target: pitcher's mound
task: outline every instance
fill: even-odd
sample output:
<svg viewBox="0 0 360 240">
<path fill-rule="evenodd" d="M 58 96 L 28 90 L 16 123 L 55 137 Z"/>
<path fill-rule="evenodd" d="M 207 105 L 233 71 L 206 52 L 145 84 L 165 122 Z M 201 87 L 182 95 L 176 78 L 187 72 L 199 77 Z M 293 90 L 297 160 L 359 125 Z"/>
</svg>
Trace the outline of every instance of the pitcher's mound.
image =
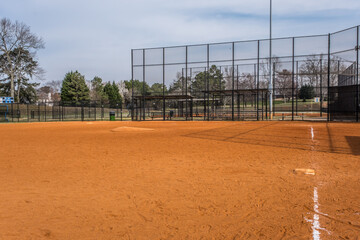
<svg viewBox="0 0 360 240">
<path fill-rule="evenodd" d="M 110 131 L 115 132 L 135 132 L 148 131 L 152 131 L 155 129 L 148 128 L 144 128 L 132 127 L 128 127 L 125 126 L 121 127 L 115 128 Z"/>
</svg>

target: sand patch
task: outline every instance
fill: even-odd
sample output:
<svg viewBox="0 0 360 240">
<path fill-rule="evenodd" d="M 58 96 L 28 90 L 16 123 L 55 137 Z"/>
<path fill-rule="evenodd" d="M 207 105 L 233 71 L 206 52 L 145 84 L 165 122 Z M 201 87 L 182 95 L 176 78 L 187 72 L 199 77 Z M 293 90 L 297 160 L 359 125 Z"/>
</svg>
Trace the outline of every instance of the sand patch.
<svg viewBox="0 0 360 240">
<path fill-rule="evenodd" d="M 148 131 L 152 131 L 155 129 L 147 128 L 132 127 L 128 127 L 125 126 L 121 127 L 115 128 L 110 131 L 115 132 L 137 132 Z"/>
</svg>

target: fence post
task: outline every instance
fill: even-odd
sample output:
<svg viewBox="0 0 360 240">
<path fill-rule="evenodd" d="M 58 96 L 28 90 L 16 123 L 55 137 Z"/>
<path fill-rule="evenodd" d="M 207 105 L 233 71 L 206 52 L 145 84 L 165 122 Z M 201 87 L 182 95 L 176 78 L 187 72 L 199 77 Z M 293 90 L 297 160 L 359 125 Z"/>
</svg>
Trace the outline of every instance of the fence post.
<svg viewBox="0 0 360 240">
<path fill-rule="evenodd" d="M 145 82 L 146 74 L 145 69 L 146 71 L 145 64 L 145 49 L 143 49 L 143 85 L 142 100 L 143 98 L 142 103 L 142 107 L 140 113 L 140 121 L 141 119 L 142 117 L 144 121 L 145 119 Z M 141 118 L 141 114 L 142 112 L 142 116 Z"/>
<path fill-rule="evenodd" d="M 257 103 L 258 101 L 258 93 L 259 89 L 260 75 L 260 42 L 258 39 L 257 43 L 258 41 L 257 52 L 257 71 L 253 72 L 255 73 L 254 79 L 255 77 L 255 82 L 256 86 L 255 86 L 257 90 Z M 257 120 L 259 120 L 258 113 L 258 105 L 257 108 Z M 245 96 L 245 93 L 243 93 L 244 95 L 243 100 Z M 243 115 L 246 116 L 246 114 Z M 270 67 L 271 69 L 271 66 Z"/>
<path fill-rule="evenodd" d="M 41 119 L 41 114 L 40 116 L 41 112 L 40 109 L 41 111 L 40 107 L 40 103 L 38 103 L 38 120 L 40 123 Z"/>
<path fill-rule="evenodd" d="M 234 77 L 235 73 L 235 44 L 236 43 L 232 42 L 232 121 L 234 121 L 234 96 L 235 80 L 235 75 Z"/>
<path fill-rule="evenodd" d="M 356 86 L 357 84 L 356 91 L 356 99 L 357 97 L 356 104 L 357 102 L 356 111 L 356 121 L 359 122 L 359 112 L 360 108 L 359 93 L 359 46 L 359 26 L 357 26 L 357 38 L 356 55 Z"/>
<path fill-rule="evenodd" d="M 272 110 L 272 115 L 271 115 L 272 117 L 275 116 L 275 112 L 276 110 L 275 106 L 276 94 L 276 90 L 275 92 L 276 86 L 276 78 L 275 80 L 276 75 L 275 74 L 276 64 L 274 61 L 273 66 L 272 77 L 273 83 L 272 96 L 271 105 L 272 103 L 271 107 L 272 106 L 271 112 Z M 270 103 L 269 104 L 270 106 Z"/>
<path fill-rule="evenodd" d="M 322 117 L 322 104 L 323 106 L 322 102 L 323 104 L 322 89 L 322 80 L 323 76 L 321 75 L 323 75 L 322 70 L 322 54 L 320 57 L 320 117 Z"/>
<path fill-rule="evenodd" d="M 207 107 L 206 91 L 207 89 L 206 81 L 205 79 L 204 90 L 204 97 L 203 102 L 204 108 L 203 112 L 204 110 L 204 121 L 206 121 Z M 206 74 L 206 66 L 204 69 L 204 73 Z"/>
<path fill-rule="evenodd" d="M 328 72 L 327 81 L 328 86 L 327 101 L 328 108 L 327 115 L 327 121 L 330 121 L 330 85 L 331 65 L 331 35 L 329 32 L 328 37 L 328 70 L 327 68 Z"/>
<path fill-rule="evenodd" d="M 45 123 L 47 121 L 46 112 L 47 100 L 45 100 L 45 112 L 44 110 L 45 116 Z"/>
<path fill-rule="evenodd" d="M 294 121 L 294 96 L 295 80 L 295 72 L 294 74 L 295 68 L 295 39 L 293 36 L 292 43 L 292 121 Z"/>
<path fill-rule="evenodd" d="M 134 88 L 133 83 L 134 79 L 133 60 L 133 48 L 131 51 L 131 105 L 130 109 L 131 119 L 133 122 L 134 118 L 133 120 L 134 110 L 134 90 L 133 90 Z"/>
<path fill-rule="evenodd" d="M 207 93 L 207 111 L 208 121 L 210 121 L 210 86 L 209 81 L 210 65 L 210 58 L 209 53 L 210 55 L 210 48 L 208 43 L 207 46 L 207 72 L 206 77 Z"/>
<path fill-rule="evenodd" d="M 14 122 L 14 117 L 13 108 L 13 104 L 15 103 L 11 102 L 11 112 L 12 118 L 12 122 Z"/>
<path fill-rule="evenodd" d="M 95 99 L 94 104 L 94 109 L 95 121 L 97 121 L 97 117 L 96 106 L 96 102 L 97 102 Z"/>
<path fill-rule="evenodd" d="M 188 98 L 187 100 L 188 94 L 188 84 L 187 86 L 188 82 L 188 46 L 184 47 L 186 48 L 185 59 L 185 119 L 187 122 L 188 118 Z"/>
<path fill-rule="evenodd" d="M 162 66 L 163 70 L 162 68 L 163 72 L 163 80 L 162 78 L 163 82 L 163 121 L 165 121 L 166 104 L 165 99 L 165 48 L 163 48 L 163 62 Z"/>
<path fill-rule="evenodd" d="M 84 121 L 84 113 L 85 115 L 84 110 L 84 104 L 85 103 L 81 102 L 81 121 Z"/>
<path fill-rule="evenodd" d="M 18 102 L 17 105 L 17 113 L 18 123 L 20 119 L 20 109 L 19 108 L 20 102 Z"/>
<path fill-rule="evenodd" d="M 27 113 L 28 123 L 30 121 L 29 114 L 29 104 L 26 104 L 27 108 Z"/>
<path fill-rule="evenodd" d="M 296 61 L 296 116 L 298 116 L 298 80 L 299 76 L 298 65 L 298 61 Z"/>
</svg>

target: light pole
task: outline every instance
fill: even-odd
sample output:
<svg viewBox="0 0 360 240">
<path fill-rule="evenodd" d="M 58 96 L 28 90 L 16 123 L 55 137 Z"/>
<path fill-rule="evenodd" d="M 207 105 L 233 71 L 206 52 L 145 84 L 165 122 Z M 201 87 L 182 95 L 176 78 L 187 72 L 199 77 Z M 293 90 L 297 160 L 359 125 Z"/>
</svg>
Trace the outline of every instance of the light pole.
<svg viewBox="0 0 360 240">
<path fill-rule="evenodd" d="M 269 92 L 269 116 L 271 120 L 273 116 L 273 87 L 272 68 L 272 0 L 270 0 L 270 30 L 269 49 L 269 88 L 268 86 Z"/>
</svg>

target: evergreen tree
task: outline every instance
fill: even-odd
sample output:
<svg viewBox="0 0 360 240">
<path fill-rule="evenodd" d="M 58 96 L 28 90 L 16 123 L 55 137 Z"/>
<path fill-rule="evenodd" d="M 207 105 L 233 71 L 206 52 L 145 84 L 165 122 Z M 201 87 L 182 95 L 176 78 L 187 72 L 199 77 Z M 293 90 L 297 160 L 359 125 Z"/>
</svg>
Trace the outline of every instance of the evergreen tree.
<svg viewBox="0 0 360 240">
<path fill-rule="evenodd" d="M 223 78 L 223 74 L 221 73 L 220 69 L 217 68 L 216 65 L 212 65 L 209 71 L 206 71 L 198 73 L 195 77 L 195 79 L 193 83 L 192 82 L 192 87 L 193 91 L 204 91 L 206 88 L 206 86 L 207 80 L 209 85 L 209 90 L 224 90 L 225 88 L 225 82 Z"/>
<path fill-rule="evenodd" d="M 131 80 L 127 81 L 124 81 L 125 85 L 125 88 L 129 90 L 130 93 L 132 93 L 132 85 L 133 87 L 134 95 L 143 95 L 143 92 L 145 92 L 145 95 L 149 95 L 150 91 L 150 89 L 149 85 L 145 82 L 137 80 Z"/>
<path fill-rule="evenodd" d="M 305 103 L 306 99 L 310 99 L 314 97 L 315 95 L 314 87 L 310 85 L 304 84 L 306 85 L 303 85 L 300 89 L 299 93 L 299 97 L 301 100 L 302 98 Z"/>
<path fill-rule="evenodd" d="M 121 106 L 122 102 L 122 98 L 120 94 L 120 93 L 118 86 L 113 81 L 112 85 L 109 81 L 104 87 L 104 91 L 108 98 L 110 105 L 110 107 L 115 108 Z"/>
<path fill-rule="evenodd" d="M 166 94 L 167 90 L 167 89 L 166 85 L 164 89 L 163 88 L 163 84 L 161 83 L 155 83 L 151 86 L 150 90 L 151 92 L 157 94 L 155 95 L 160 95 L 158 94 L 162 95 L 163 91 L 164 90 Z"/>
<path fill-rule="evenodd" d="M 104 91 L 104 87 L 102 81 L 103 80 L 99 77 L 94 77 L 93 81 L 92 79 L 91 82 L 91 100 L 97 101 L 101 101 L 108 100 L 108 98 L 105 92 Z"/>
<path fill-rule="evenodd" d="M 61 100 L 65 102 L 77 103 L 87 101 L 91 100 L 90 99 L 89 89 L 86 84 L 84 76 L 82 75 L 77 71 L 73 72 L 72 71 L 66 74 L 62 84 L 61 93 Z"/>
</svg>

